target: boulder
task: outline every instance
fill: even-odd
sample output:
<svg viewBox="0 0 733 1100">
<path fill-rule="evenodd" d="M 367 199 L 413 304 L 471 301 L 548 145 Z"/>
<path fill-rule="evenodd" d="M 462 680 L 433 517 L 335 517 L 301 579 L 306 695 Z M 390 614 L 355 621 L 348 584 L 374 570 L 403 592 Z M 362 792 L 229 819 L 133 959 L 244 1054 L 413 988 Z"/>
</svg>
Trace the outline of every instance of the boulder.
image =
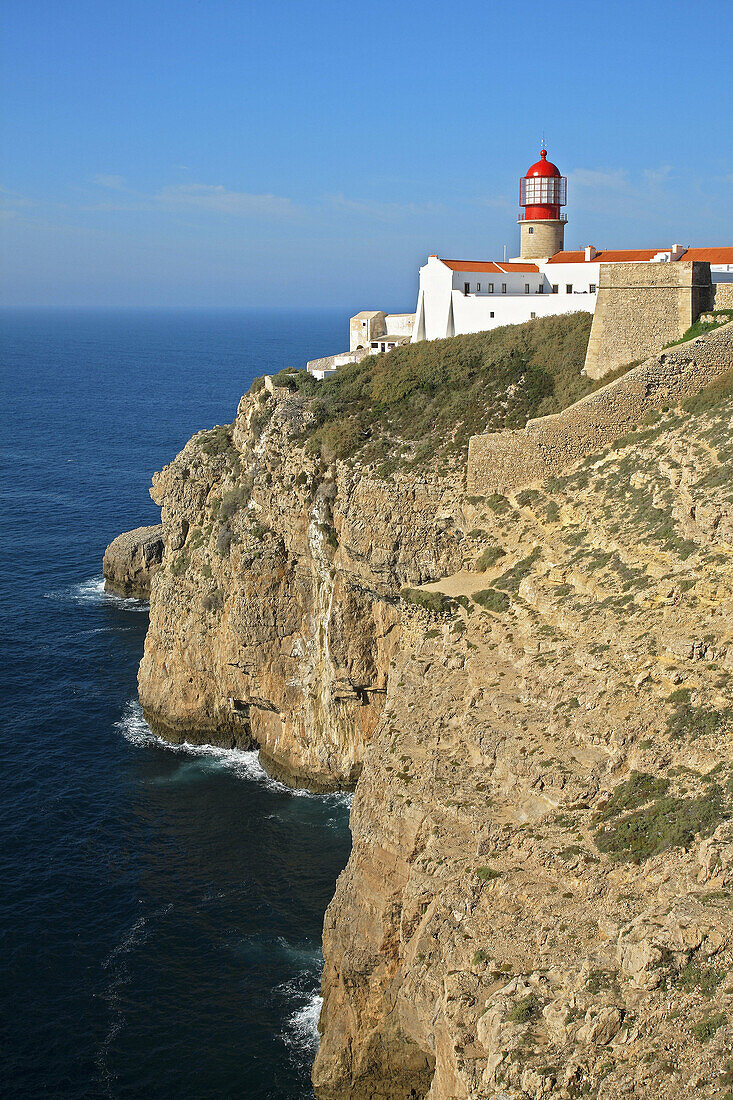
<svg viewBox="0 0 733 1100">
<path fill-rule="evenodd" d="M 106 588 L 126 596 L 149 597 L 152 578 L 161 566 L 164 551 L 163 524 L 141 527 L 119 535 L 107 546 L 103 559 L 103 573 L 106 584 Z"/>
</svg>

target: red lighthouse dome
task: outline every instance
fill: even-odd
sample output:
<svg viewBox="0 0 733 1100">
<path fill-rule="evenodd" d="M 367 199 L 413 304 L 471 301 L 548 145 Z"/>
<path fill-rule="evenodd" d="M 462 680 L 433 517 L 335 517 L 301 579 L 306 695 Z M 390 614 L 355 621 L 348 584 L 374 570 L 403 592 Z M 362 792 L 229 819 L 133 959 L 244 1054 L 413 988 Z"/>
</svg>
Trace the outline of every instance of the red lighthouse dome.
<svg viewBox="0 0 733 1100">
<path fill-rule="evenodd" d="M 541 159 L 531 166 L 524 177 L 520 181 L 520 191 L 519 204 L 525 210 L 520 216 L 520 220 L 563 220 L 565 216 L 560 214 L 560 207 L 566 205 L 566 178 L 561 175 L 556 165 L 547 160 L 547 151 L 543 148 L 540 155 Z"/>
</svg>

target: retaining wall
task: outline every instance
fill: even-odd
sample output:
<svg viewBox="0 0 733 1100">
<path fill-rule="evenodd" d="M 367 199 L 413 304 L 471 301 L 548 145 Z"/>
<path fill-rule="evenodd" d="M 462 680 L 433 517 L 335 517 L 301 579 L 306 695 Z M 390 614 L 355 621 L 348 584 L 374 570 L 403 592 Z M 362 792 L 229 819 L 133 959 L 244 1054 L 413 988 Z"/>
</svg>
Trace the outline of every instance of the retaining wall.
<svg viewBox="0 0 733 1100">
<path fill-rule="evenodd" d="M 733 322 L 650 359 L 601 389 L 585 397 L 561 413 L 531 420 L 523 430 L 497 432 L 472 437 L 469 444 L 467 479 L 467 494 L 472 495 L 512 492 L 535 485 L 566 471 L 580 460 L 603 448 L 638 425 L 647 413 L 678 402 L 698 392 L 721 375 L 733 369 Z"/>
</svg>

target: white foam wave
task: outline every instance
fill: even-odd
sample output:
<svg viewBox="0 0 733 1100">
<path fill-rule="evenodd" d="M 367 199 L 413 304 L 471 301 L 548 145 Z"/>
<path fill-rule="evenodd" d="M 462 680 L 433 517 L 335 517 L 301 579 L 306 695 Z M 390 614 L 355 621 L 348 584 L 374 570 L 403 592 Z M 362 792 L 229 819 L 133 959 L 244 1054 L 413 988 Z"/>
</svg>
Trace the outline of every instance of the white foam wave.
<svg viewBox="0 0 733 1100">
<path fill-rule="evenodd" d="M 45 593 L 45 598 L 78 604 L 87 605 L 113 607 L 130 611 L 149 611 L 149 601 L 134 597 L 126 597 L 107 590 L 106 591 L 104 577 L 94 577 L 67 588 Z"/>
<path fill-rule="evenodd" d="M 283 1038 L 285 1044 L 299 1054 L 308 1056 L 311 1060 L 319 1046 L 320 1039 L 318 1031 L 318 1025 L 323 999 L 318 993 L 314 993 L 305 1003 L 288 1017 Z"/>
<path fill-rule="evenodd" d="M 230 770 L 241 777 L 260 784 L 270 789 L 296 797 L 318 798 L 335 805 L 351 806 L 352 796 L 350 792 L 337 792 L 319 795 L 305 789 L 292 788 L 270 776 L 260 762 L 257 750 L 226 749 L 210 745 L 194 745 L 187 742 L 176 744 L 166 741 L 155 734 L 143 717 L 142 706 L 136 701 L 130 701 L 126 706 L 123 716 L 115 725 L 129 742 L 139 747 L 154 746 L 173 753 L 197 757 L 223 768 Z"/>
</svg>

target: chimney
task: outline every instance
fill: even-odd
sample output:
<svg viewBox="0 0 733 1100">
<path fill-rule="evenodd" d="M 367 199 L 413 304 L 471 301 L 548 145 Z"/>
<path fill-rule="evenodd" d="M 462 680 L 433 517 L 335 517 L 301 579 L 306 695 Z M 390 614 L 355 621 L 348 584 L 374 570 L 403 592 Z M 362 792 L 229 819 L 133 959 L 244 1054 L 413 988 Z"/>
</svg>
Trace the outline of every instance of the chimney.
<svg viewBox="0 0 733 1100">
<path fill-rule="evenodd" d="M 593 245 L 586 246 L 584 251 L 585 255 L 585 261 L 588 262 L 594 260 L 597 254 L 597 251 Z"/>
<path fill-rule="evenodd" d="M 671 250 L 671 259 L 674 261 L 678 260 L 687 250 L 687 247 L 681 245 L 675 242 Z"/>
</svg>

